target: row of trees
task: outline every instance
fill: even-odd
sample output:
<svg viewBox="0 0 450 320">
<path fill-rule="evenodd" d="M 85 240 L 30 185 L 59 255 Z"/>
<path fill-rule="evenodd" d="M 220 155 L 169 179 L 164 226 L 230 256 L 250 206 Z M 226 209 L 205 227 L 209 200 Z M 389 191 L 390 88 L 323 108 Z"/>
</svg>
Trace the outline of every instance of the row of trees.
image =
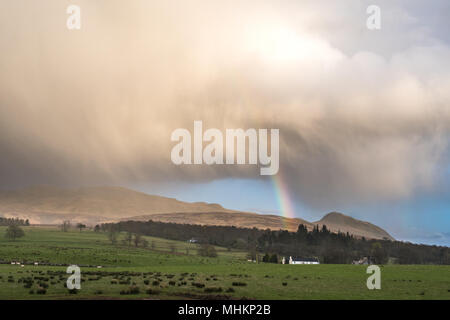
<svg viewBox="0 0 450 320">
<path fill-rule="evenodd" d="M 72 227 L 71 221 L 69 220 L 64 220 L 60 226 L 62 232 L 68 232 Z M 77 223 L 75 226 L 80 232 L 87 227 L 85 224 L 81 223 Z"/>
<path fill-rule="evenodd" d="M 321 263 L 350 263 L 363 257 L 369 257 L 372 262 L 380 264 L 386 263 L 390 260 L 402 264 L 450 264 L 450 248 L 446 247 L 423 245 L 397 241 L 356 238 L 347 233 L 332 233 L 326 226 L 316 227 L 309 231 L 306 226 L 300 224 L 296 232 L 291 232 L 284 230 L 264 230 L 253 228 L 240 228 L 225 226 L 208 226 L 155 222 L 150 220 L 146 222 L 132 221 L 98 225 L 94 230 L 111 232 L 107 230 L 123 231 L 175 240 L 186 241 L 193 238 L 198 239 L 200 243 L 244 250 L 249 251 L 249 257 L 255 257 L 260 253 L 268 253 L 263 260 L 275 261 L 274 255 L 283 256 L 318 257 Z"/>
<path fill-rule="evenodd" d="M 130 231 L 126 232 L 124 237 L 121 241 L 121 244 L 124 245 L 138 247 L 149 247 L 149 242 L 145 239 L 144 239 L 140 233 L 134 233 Z M 95 233 L 96 232 L 104 231 L 106 234 L 110 242 L 115 245 L 119 242 L 119 238 L 120 230 L 112 224 L 107 228 L 100 229 L 98 224 L 94 229 Z M 151 245 L 154 246 L 154 244 Z"/>
<path fill-rule="evenodd" d="M 141 232 L 137 232 L 137 229 L 133 228 L 126 230 L 119 225 L 121 224 L 104 224 L 100 225 L 97 225 L 93 228 L 95 232 L 104 232 L 107 236 L 112 245 L 120 244 L 128 246 L 141 247 L 145 248 L 149 247 L 149 242 L 143 237 Z M 198 244 L 197 249 L 197 254 L 201 256 L 208 257 L 217 257 L 217 253 L 216 248 L 212 245 L 203 242 Z M 171 253 L 176 253 L 176 248 L 175 244 L 170 244 L 169 247 Z M 126 231 L 123 239 L 119 240 L 120 232 Z M 156 249 L 154 240 L 151 243 L 151 249 L 154 250 Z M 185 248 L 188 255 L 189 255 L 189 248 Z"/>
<path fill-rule="evenodd" d="M 0 217 L 0 226 L 8 226 L 12 225 L 21 226 L 29 226 L 30 224 L 29 220 L 27 219 L 14 218 L 10 218 Z"/>
<path fill-rule="evenodd" d="M 16 225 L 12 224 L 14 225 L 9 225 L 7 229 L 6 228 L 5 238 L 10 240 L 14 241 L 18 238 L 20 238 L 24 236 L 25 234 L 23 230 L 17 225 Z"/>
</svg>

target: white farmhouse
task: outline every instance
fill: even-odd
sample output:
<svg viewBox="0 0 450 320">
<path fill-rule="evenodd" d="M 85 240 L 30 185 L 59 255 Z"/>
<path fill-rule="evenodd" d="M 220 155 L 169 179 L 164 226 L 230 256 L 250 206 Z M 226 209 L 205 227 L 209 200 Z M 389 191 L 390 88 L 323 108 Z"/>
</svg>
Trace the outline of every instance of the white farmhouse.
<svg viewBox="0 0 450 320">
<path fill-rule="evenodd" d="M 319 264 L 319 260 L 316 258 L 302 258 L 294 257 L 294 259 L 291 255 L 289 259 L 289 264 Z"/>
</svg>

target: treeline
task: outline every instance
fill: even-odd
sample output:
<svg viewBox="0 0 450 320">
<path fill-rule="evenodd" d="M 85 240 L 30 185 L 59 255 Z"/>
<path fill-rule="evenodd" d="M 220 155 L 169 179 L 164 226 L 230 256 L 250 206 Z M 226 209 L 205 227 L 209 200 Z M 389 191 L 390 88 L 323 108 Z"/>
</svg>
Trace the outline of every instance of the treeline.
<svg viewBox="0 0 450 320">
<path fill-rule="evenodd" d="M 25 219 L 13 218 L 8 218 L 0 217 L 0 226 L 9 226 L 13 225 L 18 226 L 29 226 L 30 224 L 28 219 L 24 220 Z"/>
<path fill-rule="evenodd" d="M 107 232 L 111 230 L 122 231 L 174 240 L 186 241 L 191 239 L 195 239 L 202 243 L 237 249 L 247 250 L 251 256 L 261 254 L 284 256 L 314 257 L 319 259 L 321 263 L 351 263 L 364 257 L 368 257 L 371 262 L 381 264 L 389 262 L 404 264 L 450 264 L 450 248 L 446 247 L 423 245 L 387 240 L 371 240 L 355 238 L 351 235 L 342 233 L 332 233 L 325 226 L 321 228 L 315 227 L 311 232 L 303 225 L 299 225 L 297 232 L 291 232 L 283 230 L 274 231 L 269 229 L 265 230 L 253 228 L 238 228 L 230 226 L 208 226 L 168 223 L 149 221 L 145 222 L 133 221 L 125 221 L 123 222 L 98 225 L 95 229 Z"/>
<path fill-rule="evenodd" d="M 450 264 L 450 248 L 446 247 L 424 245 L 388 240 L 377 240 L 361 238 L 357 238 L 347 233 L 333 233 L 324 226 L 320 228 L 316 226 L 312 231 L 308 231 L 305 226 L 299 225 L 297 232 L 280 231 L 275 231 L 265 230 L 262 236 L 258 238 L 258 248 L 264 252 L 271 252 L 285 256 L 318 257 L 321 263 L 351 263 L 364 257 L 368 257 L 372 263 L 383 264 L 390 262 L 401 264 Z"/>
</svg>

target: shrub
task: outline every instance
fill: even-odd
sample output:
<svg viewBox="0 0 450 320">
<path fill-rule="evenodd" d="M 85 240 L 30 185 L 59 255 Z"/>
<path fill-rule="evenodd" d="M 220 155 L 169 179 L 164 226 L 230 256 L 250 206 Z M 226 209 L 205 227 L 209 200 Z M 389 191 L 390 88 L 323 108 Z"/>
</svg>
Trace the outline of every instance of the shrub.
<svg viewBox="0 0 450 320">
<path fill-rule="evenodd" d="M 140 288 L 137 286 L 131 286 L 127 289 L 129 290 L 123 290 L 119 292 L 121 293 L 119 294 L 124 295 L 139 294 L 140 292 Z"/>
<path fill-rule="evenodd" d="M 38 288 L 36 291 L 37 294 L 46 294 L 47 290 L 44 288 Z"/>
<path fill-rule="evenodd" d="M 202 288 L 206 286 L 205 285 L 201 283 L 193 282 L 192 281 L 191 285 L 198 288 Z"/>
<path fill-rule="evenodd" d="M 215 293 L 222 292 L 222 288 L 220 287 L 207 287 L 209 288 L 205 288 L 204 291 L 207 293 Z"/>
<path fill-rule="evenodd" d="M 137 286 L 131 286 L 129 289 L 130 294 L 139 294 L 140 292 L 140 288 Z"/>
<path fill-rule="evenodd" d="M 201 244 L 198 250 L 198 255 L 205 257 L 217 257 L 217 253 L 215 247 L 211 245 L 207 244 Z"/>
<path fill-rule="evenodd" d="M 235 286 L 246 286 L 247 284 L 243 282 L 233 282 L 232 285 Z"/>
<path fill-rule="evenodd" d="M 159 294 L 160 292 L 159 290 L 151 289 L 147 289 L 146 292 L 146 294 L 153 295 Z"/>
</svg>

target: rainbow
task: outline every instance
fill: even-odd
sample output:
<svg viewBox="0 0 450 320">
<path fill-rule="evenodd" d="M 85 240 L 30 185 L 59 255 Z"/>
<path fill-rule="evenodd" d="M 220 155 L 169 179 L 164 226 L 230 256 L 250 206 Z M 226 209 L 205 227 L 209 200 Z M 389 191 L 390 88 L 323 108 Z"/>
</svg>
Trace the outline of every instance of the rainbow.
<svg viewBox="0 0 450 320">
<path fill-rule="evenodd" d="M 295 212 L 293 208 L 293 203 L 290 196 L 287 184 L 280 173 L 279 171 L 278 174 L 272 176 L 272 181 L 278 204 L 280 211 L 281 216 L 285 218 L 295 218 Z M 283 227 L 287 227 L 283 218 Z"/>
</svg>

